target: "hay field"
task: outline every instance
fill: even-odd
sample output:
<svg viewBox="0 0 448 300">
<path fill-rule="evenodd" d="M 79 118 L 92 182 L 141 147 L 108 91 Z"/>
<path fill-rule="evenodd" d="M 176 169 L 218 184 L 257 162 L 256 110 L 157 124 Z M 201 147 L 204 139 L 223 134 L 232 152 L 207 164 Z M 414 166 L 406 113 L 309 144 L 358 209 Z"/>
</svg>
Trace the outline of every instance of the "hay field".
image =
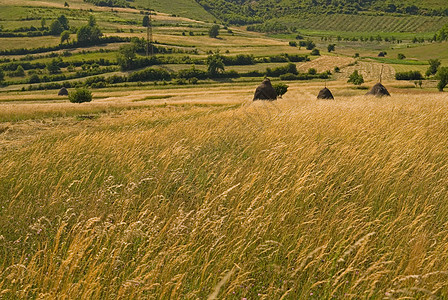
<svg viewBox="0 0 448 300">
<path fill-rule="evenodd" d="M 160 101 L 142 101 L 146 107 L 101 112 L 93 120 L 57 115 L 0 124 L 0 182 L 0 298 L 77 299 L 97 298 L 108 299 L 273 299 L 446 298 L 448 294 L 448 195 L 446 182 L 448 157 L 447 129 L 448 95 L 434 93 L 402 94 L 392 88 L 393 97 L 386 99 L 342 96 L 349 90 L 343 83 L 331 83 L 337 101 L 316 101 L 319 83 L 295 83 L 281 101 L 273 102 L 250 102 L 252 87 L 241 88 L 241 94 L 229 96 L 230 87 L 217 91 L 197 90 L 183 99 L 174 97 Z M 87 110 L 103 103 L 122 103 L 116 99 L 96 99 L 91 103 L 78 105 Z M 8 108 L 22 104 L 0 103 Z"/>
</svg>

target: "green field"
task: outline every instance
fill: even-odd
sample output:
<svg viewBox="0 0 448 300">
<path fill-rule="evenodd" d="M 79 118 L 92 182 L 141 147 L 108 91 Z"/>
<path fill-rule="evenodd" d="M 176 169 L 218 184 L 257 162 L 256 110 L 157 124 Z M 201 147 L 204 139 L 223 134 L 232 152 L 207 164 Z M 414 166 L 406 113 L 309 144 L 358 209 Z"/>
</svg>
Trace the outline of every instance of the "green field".
<svg viewBox="0 0 448 300">
<path fill-rule="evenodd" d="M 384 16 L 352 15 L 324 15 L 320 16 L 313 16 L 309 18 L 296 18 L 292 19 L 288 18 L 281 19 L 287 24 L 293 25 L 297 26 L 298 30 L 303 30 L 317 32 L 326 32 L 335 35 L 338 33 L 346 36 L 351 34 L 355 36 L 371 36 L 390 34 L 399 36 L 407 33 L 420 36 L 431 33 L 433 34 L 448 22 L 448 17 L 404 16 L 406 17 Z"/>
</svg>

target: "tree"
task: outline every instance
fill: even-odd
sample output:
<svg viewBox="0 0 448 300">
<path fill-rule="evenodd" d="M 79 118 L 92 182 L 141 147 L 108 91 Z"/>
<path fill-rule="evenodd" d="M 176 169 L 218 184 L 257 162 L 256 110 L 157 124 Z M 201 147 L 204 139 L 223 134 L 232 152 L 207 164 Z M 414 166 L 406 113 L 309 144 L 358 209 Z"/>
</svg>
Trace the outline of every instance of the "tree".
<svg viewBox="0 0 448 300">
<path fill-rule="evenodd" d="M 39 83 L 41 81 L 40 77 L 36 74 L 32 74 L 29 79 L 29 83 L 31 84 L 32 83 Z"/>
<path fill-rule="evenodd" d="M 59 21 L 64 30 L 69 30 L 69 27 L 68 20 L 65 15 L 60 15 L 62 16 L 59 16 L 57 20 Z"/>
<path fill-rule="evenodd" d="M 64 7 L 69 7 L 69 5 L 66 1 L 64 4 Z"/>
<path fill-rule="evenodd" d="M 92 15 L 89 16 L 88 26 L 92 27 L 96 26 L 96 20 L 94 16 Z"/>
<path fill-rule="evenodd" d="M 402 60 L 406 58 L 407 57 L 403 54 L 401 53 L 400 52 L 397 56 L 398 59 Z"/>
<path fill-rule="evenodd" d="M 51 62 L 47 64 L 47 68 L 50 74 L 56 74 L 61 72 L 58 60 L 54 58 Z"/>
<path fill-rule="evenodd" d="M 50 25 L 50 34 L 53 35 L 57 35 L 61 34 L 64 30 L 63 26 L 62 25 L 59 20 L 54 20 Z"/>
<path fill-rule="evenodd" d="M 5 75 L 3 71 L 3 70 L 0 69 L 0 82 L 3 82 L 4 80 Z"/>
<path fill-rule="evenodd" d="M 439 69 L 437 73 L 436 78 L 439 79 L 439 82 L 437 86 L 439 90 L 439 91 L 443 91 L 446 86 L 448 83 L 448 67 L 443 67 Z"/>
<path fill-rule="evenodd" d="M 219 32 L 220 26 L 216 24 L 214 25 L 210 28 L 208 35 L 209 33 L 209 37 L 213 38 L 217 38 L 218 34 L 219 36 Z"/>
<path fill-rule="evenodd" d="M 61 44 L 65 43 L 64 42 L 69 40 L 70 38 L 70 32 L 67 30 L 66 30 L 62 32 L 60 37 L 61 41 Z"/>
<path fill-rule="evenodd" d="M 335 51 L 335 46 L 337 45 L 333 44 L 329 44 L 327 48 L 328 49 L 328 53 L 329 52 Z"/>
<path fill-rule="evenodd" d="M 90 16 L 88 24 L 80 27 L 77 32 L 77 38 L 78 42 L 87 44 L 99 41 L 101 36 L 102 36 L 102 33 L 98 26 L 96 25 L 96 21 L 94 17 Z"/>
<path fill-rule="evenodd" d="M 117 55 L 117 61 L 120 66 L 122 70 L 130 70 L 136 57 L 136 50 L 134 45 L 132 44 L 128 44 L 120 47 L 119 51 Z"/>
<path fill-rule="evenodd" d="M 438 59 L 431 59 L 428 61 L 430 66 L 426 72 L 426 76 L 428 77 L 436 74 L 441 64 L 440 60 Z"/>
<path fill-rule="evenodd" d="M 149 16 L 147 15 L 146 14 L 143 18 L 142 22 L 142 26 L 145 27 L 149 27 L 150 23 Z"/>
<path fill-rule="evenodd" d="M 359 74 L 358 70 L 355 70 L 350 76 L 348 82 L 349 83 L 353 83 L 355 85 L 360 85 L 364 83 L 363 75 Z"/>
<path fill-rule="evenodd" d="M 41 28 L 42 30 L 46 28 L 46 20 L 47 19 L 43 18 L 41 20 Z"/>
<path fill-rule="evenodd" d="M 436 38 L 434 39 L 440 42 L 445 41 L 448 39 L 448 24 L 445 25 L 445 26 L 438 31 L 434 37 Z"/>
<path fill-rule="evenodd" d="M 211 76 L 215 76 L 219 74 L 220 73 L 224 72 L 224 64 L 222 58 L 217 54 L 209 56 L 208 55 L 207 62 L 208 68 L 208 72 Z"/>
<path fill-rule="evenodd" d="M 23 67 L 21 66 L 23 65 L 19 65 L 14 73 L 14 75 L 20 77 L 24 77 L 25 75 L 25 71 Z"/>
</svg>

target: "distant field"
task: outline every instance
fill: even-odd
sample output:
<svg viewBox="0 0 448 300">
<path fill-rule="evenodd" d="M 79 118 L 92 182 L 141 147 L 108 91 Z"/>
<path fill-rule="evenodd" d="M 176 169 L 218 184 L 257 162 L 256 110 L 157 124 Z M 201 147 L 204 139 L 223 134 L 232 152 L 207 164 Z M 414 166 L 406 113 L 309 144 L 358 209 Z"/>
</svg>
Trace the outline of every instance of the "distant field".
<svg viewBox="0 0 448 300">
<path fill-rule="evenodd" d="M 308 30 L 332 32 L 336 33 L 341 31 L 341 33 L 350 32 L 360 35 L 368 36 L 372 34 L 379 34 L 383 35 L 389 33 L 411 33 L 415 35 L 431 32 L 433 34 L 448 22 L 448 17 L 431 17 L 419 16 L 405 17 L 383 16 L 349 15 L 321 15 L 310 18 L 284 19 L 287 23 L 298 26 L 299 30 L 302 28 Z"/>
<path fill-rule="evenodd" d="M 166 13 L 179 15 L 181 16 L 204 21 L 213 21 L 217 19 L 209 13 L 194 0 L 176 0 L 175 2 L 171 1 L 161 0 L 135 0 L 134 3 L 140 7 L 149 7 L 154 10 Z"/>
</svg>

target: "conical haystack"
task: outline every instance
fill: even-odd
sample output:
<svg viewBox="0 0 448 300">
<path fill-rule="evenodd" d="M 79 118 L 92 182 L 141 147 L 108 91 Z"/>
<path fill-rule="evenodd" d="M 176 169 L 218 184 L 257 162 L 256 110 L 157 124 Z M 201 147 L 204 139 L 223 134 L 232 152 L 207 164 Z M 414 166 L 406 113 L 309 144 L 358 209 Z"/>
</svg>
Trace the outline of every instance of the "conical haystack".
<svg viewBox="0 0 448 300">
<path fill-rule="evenodd" d="M 277 98 L 277 94 L 270 81 L 267 77 L 256 89 L 253 101 L 258 100 L 276 100 Z"/>
<path fill-rule="evenodd" d="M 59 96 L 67 96 L 69 94 L 67 89 L 64 87 L 63 87 L 59 90 L 58 95 Z"/>
<path fill-rule="evenodd" d="M 377 97 L 390 96 L 390 94 L 386 88 L 380 83 L 375 84 L 372 88 L 366 95 L 372 95 Z"/>
<path fill-rule="evenodd" d="M 317 99 L 334 99 L 334 97 L 330 90 L 329 89 L 325 87 L 325 88 L 320 91 L 317 97 Z"/>
</svg>

